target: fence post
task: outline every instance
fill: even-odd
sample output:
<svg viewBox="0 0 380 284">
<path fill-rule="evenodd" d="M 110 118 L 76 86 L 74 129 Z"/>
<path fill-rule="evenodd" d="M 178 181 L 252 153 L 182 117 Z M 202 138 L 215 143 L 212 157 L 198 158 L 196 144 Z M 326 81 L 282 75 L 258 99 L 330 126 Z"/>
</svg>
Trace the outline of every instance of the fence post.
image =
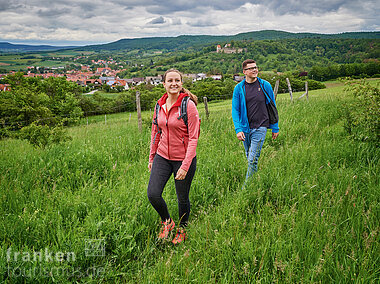
<svg viewBox="0 0 380 284">
<path fill-rule="evenodd" d="M 105 115 L 105 125 L 107 123 L 106 114 Z"/>
<path fill-rule="evenodd" d="M 309 82 L 305 81 L 305 93 L 301 95 L 298 99 L 300 99 L 306 95 L 307 101 L 308 99 L 308 83 Z"/>
<path fill-rule="evenodd" d="M 136 93 L 136 102 L 138 118 L 138 126 L 140 133 L 142 130 L 142 125 L 141 110 L 140 97 L 140 93 L 138 90 Z"/>
<path fill-rule="evenodd" d="M 286 78 L 286 83 L 287 81 L 288 88 L 290 95 L 291 100 L 293 103 L 293 99 L 291 86 L 290 82 L 288 78 Z"/>
<path fill-rule="evenodd" d="M 280 79 L 276 80 L 276 81 L 274 90 L 275 100 L 277 99 L 277 95 L 280 81 Z"/>
<path fill-rule="evenodd" d="M 208 120 L 209 114 L 208 105 L 207 101 L 207 97 L 203 97 L 204 104 L 205 106 L 206 117 Z"/>
<path fill-rule="evenodd" d="M 131 120 L 131 114 L 130 112 L 129 121 L 130 123 Z"/>
</svg>

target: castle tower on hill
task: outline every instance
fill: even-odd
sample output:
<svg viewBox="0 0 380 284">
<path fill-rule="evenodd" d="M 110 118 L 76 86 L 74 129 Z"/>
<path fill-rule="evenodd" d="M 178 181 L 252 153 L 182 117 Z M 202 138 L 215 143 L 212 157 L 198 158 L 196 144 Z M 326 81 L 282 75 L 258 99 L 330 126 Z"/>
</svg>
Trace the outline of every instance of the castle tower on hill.
<svg viewBox="0 0 380 284">
<path fill-rule="evenodd" d="M 246 48 L 231 48 L 231 44 L 226 44 L 223 48 L 218 44 L 216 48 L 216 52 L 219 53 L 224 53 L 228 54 L 237 53 L 241 53 L 246 51 Z"/>
</svg>

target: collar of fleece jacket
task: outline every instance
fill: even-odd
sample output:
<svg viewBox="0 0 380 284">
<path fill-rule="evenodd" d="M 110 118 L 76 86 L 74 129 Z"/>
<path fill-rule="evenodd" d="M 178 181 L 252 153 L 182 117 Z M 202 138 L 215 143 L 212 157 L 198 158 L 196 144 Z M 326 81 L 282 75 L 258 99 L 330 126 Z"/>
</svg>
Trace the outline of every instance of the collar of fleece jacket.
<svg viewBox="0 0 380 284">
<path fill-rule="evenodd" d="M 174 103 L 172 107 L 179 107 L 181 104 L 183 98 L 189 95 L 185 94 L 187 93 L 181 92 L 178 97 L 176 102 Z M 160 106 L 161 107 L 165 104 L 168 97 L 168 95 L 166 92 L 158 101 L 158 103 Z"/>
</svg>

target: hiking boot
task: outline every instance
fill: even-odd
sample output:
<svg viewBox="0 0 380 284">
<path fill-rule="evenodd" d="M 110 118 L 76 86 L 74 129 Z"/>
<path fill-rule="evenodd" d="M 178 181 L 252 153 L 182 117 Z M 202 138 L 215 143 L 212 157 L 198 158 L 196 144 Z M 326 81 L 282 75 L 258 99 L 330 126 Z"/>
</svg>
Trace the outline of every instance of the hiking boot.
<svg viewBox="0 0 380 284">
<path fill-rule="evenodd" d="M 163 240 L 168 238 L 170 232 L 174 229 L 175 225 L 174 221 L 171 219 L 164 222 L 161 221 L 161 228 L 160 232 L 158 236 L 158 240 L 159 239 Z"/>
<path fill-rule="evenodd" d="M 179 244 L 187 239 L 186 232 L 184 229 L 185 228 L 179 228 L 177 231 L 177 233 L 175 237 L 172 241 L 173 244 Z"/>
</svg>

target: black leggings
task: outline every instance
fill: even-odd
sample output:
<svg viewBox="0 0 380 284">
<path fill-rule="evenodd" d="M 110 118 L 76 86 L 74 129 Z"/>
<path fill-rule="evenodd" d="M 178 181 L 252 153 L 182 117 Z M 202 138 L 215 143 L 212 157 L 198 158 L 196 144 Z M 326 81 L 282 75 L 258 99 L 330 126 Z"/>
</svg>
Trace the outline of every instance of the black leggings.
<svg viewBox="0 0 380 284">
<path fill-rule="evenodd" d="M 174 178 L 182 164 L 182 161 L 176 161 L 168 160 L 156 154 L 153 162 L 147 192 L 150 203 L 158 213 L 163 221 L 171 218 L 166 204 L 162 196 L 164 188 L 171 175 L 174 173 Z M 189 218 L 190 208 L 189 192 L 192 180 L 196 170 L 196 157 L 194 157 L 184 180 L 175 180 L 175 185 L 179 210 L 180 226 L 186 226 Z"/>
</svg>

